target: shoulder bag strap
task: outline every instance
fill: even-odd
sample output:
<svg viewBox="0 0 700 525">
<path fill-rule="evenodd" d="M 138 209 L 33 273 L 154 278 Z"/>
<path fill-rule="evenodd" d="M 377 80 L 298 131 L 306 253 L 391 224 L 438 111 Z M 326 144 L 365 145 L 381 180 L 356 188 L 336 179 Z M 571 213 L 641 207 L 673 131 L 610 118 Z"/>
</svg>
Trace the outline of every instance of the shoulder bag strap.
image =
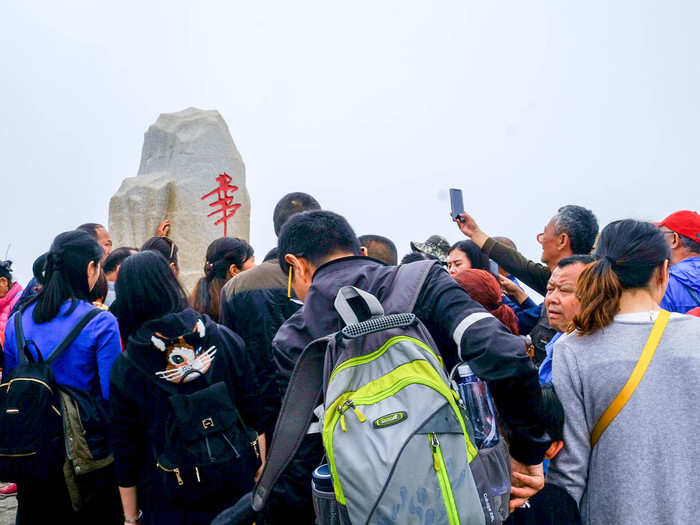
<svg viewBox="0 0 700 525">
<path fill-rule="evenodd" d="M 641 381 L 653 357 L 670 318 L 670 312 L 665 310 L 661 310 L 647 340 L 641 355 L 627 382 L 617 396 L 604 412 L 594 427 L 590 439 L 592 449 L 596 445 L 603 433 L 629 400 Z"/>
<path fill-rule="evenodd" d="M 313 341 L 306 347 L 297 362 L 290 379 L 282 404 L 271 444 L 268 448 L 267 461 L 261 477 L 254 490 L 252 506 L 258 512 L 263 509 L 272 489 L 282 473 L 296 453 L 307 432 L 322 391 L 324 360 L 328 339 L 324 338 Z"/>
<path fill-rule="evenodd" d="M 93 308 L 84 315 L 59 344 L 48 359 L 46 359 L 46 363 L 51 364 L 70 346 L 89 322 L 100 313 L 103 311 L 98 308 Z"/>
</svg>

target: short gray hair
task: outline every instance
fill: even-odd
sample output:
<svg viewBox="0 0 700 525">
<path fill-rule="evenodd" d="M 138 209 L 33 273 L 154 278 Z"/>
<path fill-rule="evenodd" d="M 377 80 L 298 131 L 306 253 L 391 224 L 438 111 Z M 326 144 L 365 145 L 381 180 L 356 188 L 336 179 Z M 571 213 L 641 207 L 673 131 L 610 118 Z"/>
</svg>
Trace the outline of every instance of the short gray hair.
<svg viewBox="0 0 700 525">
<path fill-rule="evenodd" d="M 700 254 L 700 242 L 695 241 L 688 237 L 679 234 L 680 244 L 684 247 L 691 251 L 691 252 Z"/>
<path fill-rule="evenodd" d="M 593 247 L 599 228 L 597 220 L 592 211 L 583 207 L 575 205 L 567 205 L 560 208 L 557 214 L 554 218 L 554 224 L 555 234 L 567 233 L 569 237 L 571 248 L 574 254 L 589 254 Z"/>
</svg>

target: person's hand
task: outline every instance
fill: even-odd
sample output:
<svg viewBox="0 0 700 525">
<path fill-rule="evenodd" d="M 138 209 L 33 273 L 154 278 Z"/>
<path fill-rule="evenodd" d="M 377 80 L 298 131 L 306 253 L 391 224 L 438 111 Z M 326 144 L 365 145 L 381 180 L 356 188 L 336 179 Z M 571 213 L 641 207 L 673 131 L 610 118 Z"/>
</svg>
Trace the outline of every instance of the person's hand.
<svg viewBox="0 0 700 525">
<path fill-rule="evenodd" d="M 479 227 L 475 220 L 471 216 L 466 213 L 460 214 L 461 220 L 457 220 L 456 223 L 461 232 L 468 237 L 481 248 L 488 238 L 488 237 Z"/>
<path fill-rule="evenodd" d="M 156 231 L 156 236 L 159 237 L 167 237 L 169 233 L 171 227 L 169 219 L 164 219 L 159 225 Z"/>
<path fill-rule="evenodd" d="M 526 465 L 516 460 L 511 457 L 510 461 L 511 465 L 511 498 L 509 504 L 509 510 L 512 512 L 526 503 L 529 498 L 533 496 L 543 488 L 545 481 L 542 463 L 535 465 Z"/>
<path fill-rule="evenodd" d="M 526 293 L 512 280 L 502 275 L 498 275 L 498 279 L 503 289 L 505 294 L 513 298 L 518 304 L 522 304 L 528 297 Z"/>
<path fill-rule="evenodd" d="M 256 472 L 254 478 L 255 483 L 257 483 L 259 480 L 262 474 L 265 467 L 266 461 L 262 461 L 262 462 L 259 468 Z"/>
</svg>

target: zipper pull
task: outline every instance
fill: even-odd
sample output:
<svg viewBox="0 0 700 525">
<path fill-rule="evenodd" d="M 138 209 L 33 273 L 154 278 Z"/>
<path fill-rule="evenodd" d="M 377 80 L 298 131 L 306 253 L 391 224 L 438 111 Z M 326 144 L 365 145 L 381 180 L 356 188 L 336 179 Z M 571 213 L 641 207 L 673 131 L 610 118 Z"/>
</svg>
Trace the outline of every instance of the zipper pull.
<svg viewBox="0 0 700 525">
<path fill-rule="evenodd" d="M 182 486 L 184 483 L 180 473 L 179 467 L 176 467 L 173 471 L 175 474 L 177 479 L 178 485 Z"/>
<path fill-rule="evenodd" d="M 195 467 L 195 471 L 197 480 L 200 484 L 201 482 L 200 474 L 198 468 L 199 467 Z"/>
<path fill-rule="evenodd" d="M 430 434 L 431 441 L 431 445 L 433 457 L 433 464 L 435 472 L 440 471 L 440 464 L 438 454 L 438 448 L 440 444 L 435 434 Z"/>
<path fill-rule="evenodd" d="M 353 410 L 355 413 L 360 422 L 364 423 L 366 420 L 365 416 L 362 414 L 358 408 L 353 405 Z"/>
<path fill-rule="evenodd" d="M 342 413 L 341 412 L 340 419 L 340 425 L 343 432 L 347 432 L 347 428 L 344 414 Z"/>
</svg>

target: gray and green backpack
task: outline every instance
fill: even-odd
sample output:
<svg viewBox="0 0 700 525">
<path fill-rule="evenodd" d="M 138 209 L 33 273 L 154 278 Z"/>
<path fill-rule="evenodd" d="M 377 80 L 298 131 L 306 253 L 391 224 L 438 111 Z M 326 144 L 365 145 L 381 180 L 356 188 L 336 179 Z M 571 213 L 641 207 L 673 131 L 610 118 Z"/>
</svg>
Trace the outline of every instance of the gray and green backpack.
<svg viewBox="0 0 700 525">
<path fill-rule="evenodd" d="M 335 308 L 345 325 L 340 331 L 310 343 L 303 352 L 290 379 L 265 470 L 253 494 L 253 508 L 262 509 L 270 490 L 307 432 L 320 431 L 331 474 L 340 523 L 365 524 L 370 523 L 497 524 L 507 517 L 507 502 L 493 500 L 490 492 L 489 465 L 481 460 L 470 436 L 471 428 L 462 404 L 444 369 L 442 359 L 429 332 L 412 311 L 432 263 L 422 261 L 401 266 L 382 304 L 368 292 L 349 286 L 340 289 L 335 301 Z M 497 451 L 501 477 L 508 475 L 507 453 L 504 446 Z M 319 423 L 311 423 L 314 411 Z M 324 402 L 317 406 L 320 391 Z"/>
</svg>

